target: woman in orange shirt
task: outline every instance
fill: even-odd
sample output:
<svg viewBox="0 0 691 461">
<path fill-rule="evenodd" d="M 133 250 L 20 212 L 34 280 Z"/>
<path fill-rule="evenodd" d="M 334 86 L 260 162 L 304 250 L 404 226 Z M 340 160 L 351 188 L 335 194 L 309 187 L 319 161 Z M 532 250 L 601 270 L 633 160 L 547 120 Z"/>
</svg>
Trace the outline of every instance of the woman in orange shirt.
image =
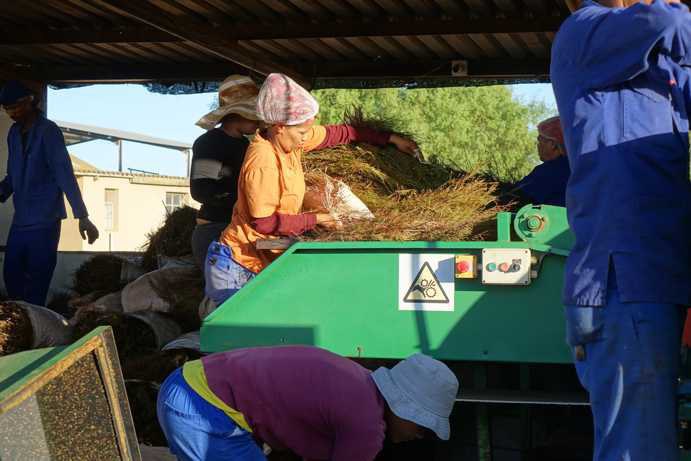
<svg viewBox="0 0 691 461">
<path fill-rule="evenodd" d="M 342 223 L 334 215 L 315 213 L 301 213 L 305 184 L 301 161 L 303 152 L 354 142 L 366 142 L 376 145 L 392 144 L 403 152 L 414 155 L 417 146 L 415 142 L 400 135 L 344 125 L 322 126 L 313 124 L 320 106 L 310 93 L 284 74 L 269 74 L 260 90 L 257 100 L 257 113 L 268 127 L 256 134 L 247 151 L 238 182 L 238 198 L 233 211 L 231 222 L 217 241 L 210 243 L 205 265 L 206 295 L 220 305 L 281 254 L 281 250 L 261 250 L 256 248 L 256 242 L 261 239 L 274 239 L 283 236 L 296 236 L 320 226 L 329 229 L 341 227 Z"/>
</svg>

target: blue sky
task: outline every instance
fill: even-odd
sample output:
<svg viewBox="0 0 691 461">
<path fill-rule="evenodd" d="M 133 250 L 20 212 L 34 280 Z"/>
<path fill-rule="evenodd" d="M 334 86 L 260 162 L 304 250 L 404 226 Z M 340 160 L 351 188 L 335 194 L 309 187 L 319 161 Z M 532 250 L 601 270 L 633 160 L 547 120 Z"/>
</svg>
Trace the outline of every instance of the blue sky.
<svg viewBox="0 0 691 461">
<path fill-rule="evenodd" d="M 48 91 L 48 117 L 52 119 L 130 131 L 191 144 L 203 131 L 194 124 L 207 111 L 217 98 L 215 93 L 188 95 L 160 95 L 149 92 L 141 85 L 96 85 L 80 88 Z M 168 175 L 185 176 L 186 161 L 184 156 L 176 151 L 133 143 L 125 142 L 123 148 L 123 167 L 150 171 Z M 117 146 L 109 141 L 93 141 L 69 148 L 70 152 L 102 169 L 117 170 Z M 516 98 L 526 101 L 540 100 L 553 107 L 554 103 L 551 86 L 543 84 L 525 84 L 512 86 Z"/>
</svg>

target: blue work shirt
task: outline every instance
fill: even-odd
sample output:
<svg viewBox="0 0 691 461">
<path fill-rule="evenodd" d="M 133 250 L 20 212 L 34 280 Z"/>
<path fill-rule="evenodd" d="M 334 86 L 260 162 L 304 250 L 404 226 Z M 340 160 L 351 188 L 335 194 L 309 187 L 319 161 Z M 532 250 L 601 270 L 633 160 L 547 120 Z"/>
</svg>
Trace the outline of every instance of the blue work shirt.
<svg viewBox="0 0 691 461">
<path fill-rule="evenodd" d="M 564 300 L 566 305 L 601 306 L 606 300 L 608 267 L 612 264 L 616 273 L 621 301 L 689 304 L 691 296 L 691 188 L 689 182 L 689 75 L 686 67 L 691 61 L 691 17 L 686 6 L 657 0 L 650 5 L 637 4 L 628 8 L 610 9 L 589 0 L 564 22 L 556 36 L 552 51 L 551 77 L 563 128 L 571 170 L 566 192 L 567 217 L 577 239 L 566 264 Z"/>
<path fill-rule="evenodd" d="M 64 192 L 69 202 L 75 218 L 85 218 L 88 214 L 79 189 L 61 131 L 57 125 L 40 114 L 29 130 L 26 136 L 27 145 L 23 146 L 21 127 L 17 122 L 11 127 L 8 136 L 8 150 L 7 175 L 0 185 L 0 201 L 4 202 L 12 195 L 15 211 L 12 226 L 24 228 L 38 228 L 51 225 L 57 221 L 66 218 L 66 210 L 63 197 Z"/>
<path fill-rule="evenodd" d="M 546 161 L 538 165 L 526 176 L 516 184 L 516 187 L 528 198 L 535 204 L 551 205 L 556 206 L 565 206 L 565 192 L 567 183 L 570 173 L 569 162 L 566 156 L 562 155 L 554 159 Z"/>
</svg>

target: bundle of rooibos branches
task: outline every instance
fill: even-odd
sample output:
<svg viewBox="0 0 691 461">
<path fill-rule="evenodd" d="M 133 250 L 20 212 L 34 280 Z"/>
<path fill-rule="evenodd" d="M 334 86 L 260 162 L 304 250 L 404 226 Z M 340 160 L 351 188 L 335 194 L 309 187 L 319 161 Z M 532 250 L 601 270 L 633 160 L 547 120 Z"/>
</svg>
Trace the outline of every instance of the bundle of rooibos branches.
<svg viewBox="0 0 691 461">
<path fill-rule="evenodd" d="M 318 230 L 306 238 L 317 240 L 460 240 L 489 238 L 493 230 L 492 222 L 498 212 L 507 209 L 508 200 L 498 200 L 502 186 L 488 177 L 453 170 L 401 152 L 391 147 L 382 148 L 365 144 L 340 146 L 306 154 L 303 159 L 308 189 L 304 206 L 304 211 L 333 212 L 345 224 L 341 230 Z M 394 122 L 378 119 L 365 119 L 361 110 L 357 108 L 344 116 L 345 123 L 357 127 L 362 127 L 383 131 L 396 131 Z M 366 213 L 359 204 L 352 206 L 338 202 L 359 202 L 348 193 L 351 192 L 370 210 L 371 214 Z"/>
</svg>

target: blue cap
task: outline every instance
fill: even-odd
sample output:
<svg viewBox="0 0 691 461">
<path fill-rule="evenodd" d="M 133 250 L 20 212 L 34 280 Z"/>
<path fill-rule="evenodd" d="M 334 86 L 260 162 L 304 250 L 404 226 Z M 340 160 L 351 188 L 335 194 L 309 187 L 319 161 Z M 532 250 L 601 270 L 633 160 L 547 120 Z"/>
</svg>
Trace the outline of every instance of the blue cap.
<svg viewBox="0 0 691 461">
<path fill-rule="evenodd" d="M 29 89 L 20 82 L 16 80 L 10 80 L 4 85 L 0 94 L 0 105 L 11 105 L 17 103 L 21 99 L 25 97 L 29 96 L 33 94 Z"/>
</svg>

